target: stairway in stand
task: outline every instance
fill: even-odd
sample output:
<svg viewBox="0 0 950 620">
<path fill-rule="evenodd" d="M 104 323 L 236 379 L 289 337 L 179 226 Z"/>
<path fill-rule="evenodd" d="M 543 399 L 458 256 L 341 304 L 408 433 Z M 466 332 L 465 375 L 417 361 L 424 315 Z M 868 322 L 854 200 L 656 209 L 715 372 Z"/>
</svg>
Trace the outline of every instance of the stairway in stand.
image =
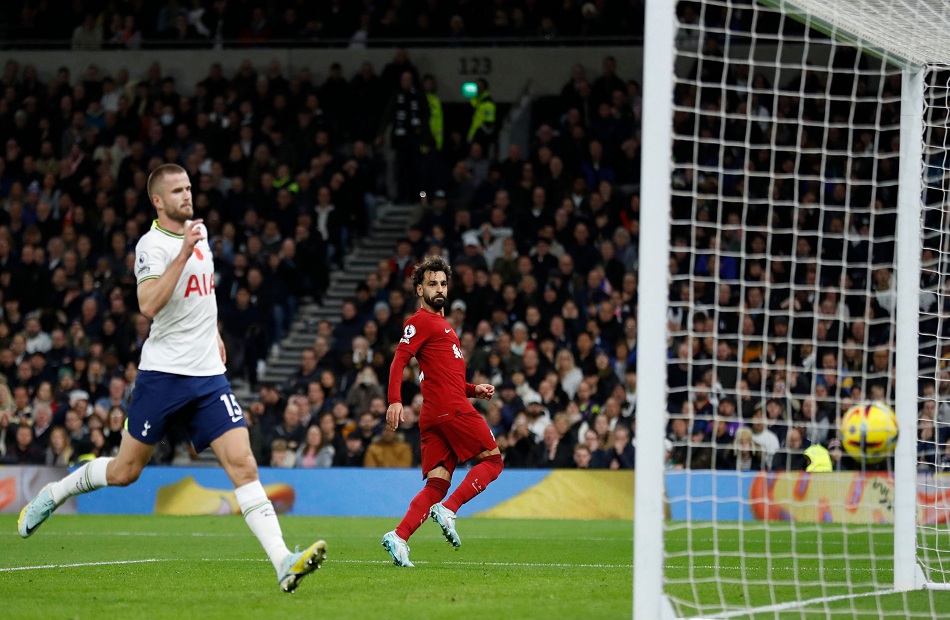
<svg viewBox="0 0 950 620">
<path fill-rule="evenodd" d="M 282 383 L 298 368 L 301 352 L 305 348 L 313 346 L 316 326 L 319 321 L 326 319 L 335 325 L 339 319 L 343 300 L 354 295 L 357 284 L 365 280 L 366 274 L 376 270 L 377 262 L 394 254 L 398 239 L 405 235 L 411 220 L 413 209 L 412 205 L 395 205 L 387 203 L 379 207 L 370 235 L 354 244 L 354 248 L 345 258 L 345 269 L 331 272 L 330 285 L 321 302 L 301 303 L 289 333 L 284 337 L 279 346 L 279 351 L 273 350 L 266 360 L 266 371 L 258 378 L 262 382 L 273 382 Z M 244 381 L 234 381 L 235 395 L 243 402 L 248 402 L 257 396 Z"/>
</svg>

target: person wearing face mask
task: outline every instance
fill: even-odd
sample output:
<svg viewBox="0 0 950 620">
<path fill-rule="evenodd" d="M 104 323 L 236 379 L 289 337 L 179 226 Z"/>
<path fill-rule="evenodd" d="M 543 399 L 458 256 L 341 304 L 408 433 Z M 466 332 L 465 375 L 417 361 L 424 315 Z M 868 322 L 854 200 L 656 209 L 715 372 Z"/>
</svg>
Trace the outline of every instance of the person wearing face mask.
<svg viewBox="0 0 950 620">
<path fill-rule="evenodd" d="M 357 373 L 355 383 L 348 393 L 345 401 L 350 410 L 356 412 L 368 411 L 370 408 L 370 404 L 374 398 L 381 398 L 385 396 L 383 389 L 373 368 L 369 365 L 365 366 Z"/>
</svg>

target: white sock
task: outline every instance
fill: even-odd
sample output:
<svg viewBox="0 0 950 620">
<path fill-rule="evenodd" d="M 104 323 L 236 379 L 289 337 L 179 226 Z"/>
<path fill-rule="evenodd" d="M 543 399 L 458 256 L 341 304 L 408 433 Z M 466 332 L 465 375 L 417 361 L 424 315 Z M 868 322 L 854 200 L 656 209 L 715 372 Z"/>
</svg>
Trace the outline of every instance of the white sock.
<svg viewBox="0 0 950 620">
<path fill-rule="evenodd" d="M 259 479 L 235 489 L 236 498 L 248 525 L 260 542 L 279 575 L 280 564 L 289 552 L 289 550 L 283 540 L 281 528 L 271 501 L 267 497 L 263 487 Z"/>
<path fill-rule="evenodd" d="M 58 504 L 73 496 L 86 493 L 108 486 L 106 471 L 108 463 L 112 461 L 113 457 L 99 457 L 83 466 L 52 485 L 50 489 L 53 500 Z"/>
</svg>

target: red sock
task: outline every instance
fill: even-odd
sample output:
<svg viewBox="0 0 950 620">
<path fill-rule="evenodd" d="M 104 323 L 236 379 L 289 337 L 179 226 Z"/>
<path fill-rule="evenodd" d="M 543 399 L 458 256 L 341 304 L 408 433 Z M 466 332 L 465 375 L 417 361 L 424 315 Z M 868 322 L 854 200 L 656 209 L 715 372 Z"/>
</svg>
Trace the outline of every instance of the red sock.
<svg viewBox="0 0 950 620">
<path fill-rule="evenodd" d="M 463 481 L 443 504 L 448 509 L 454 512 L 481 492 L 493 481 L 499 476 L 503 469 L 503 461 L 500 455 L 490 455 L 474 466 L 468 473 Z"/>
<path fill-rule="evenodd" d="M 395 530 L 396 534 L 404 540 L 408 540 L 411 536 L 428 518 L 431 506 L 441 501 L 447 493 L 450 486 L 450 482 L 441 478 L 433 477 L 427 479 L 424 487 L 413 499 L 404 517 Z"/>
</svg>

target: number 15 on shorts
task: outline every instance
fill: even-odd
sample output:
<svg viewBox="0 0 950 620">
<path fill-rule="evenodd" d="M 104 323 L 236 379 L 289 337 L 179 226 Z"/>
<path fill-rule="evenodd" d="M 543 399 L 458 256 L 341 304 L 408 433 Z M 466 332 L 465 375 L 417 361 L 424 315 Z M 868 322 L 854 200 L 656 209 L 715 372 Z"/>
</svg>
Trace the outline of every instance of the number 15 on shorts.
<svg viewBox="0 0 950 620">
<path fill-rule="evenodd" d="M 243 417 L 243 412 L 234 394 L 230 393 L 231 394 L 221 394 L 220 399 L 224 404 L 230 417 L 232 422 L 239 422 Z"/>
</svg>

